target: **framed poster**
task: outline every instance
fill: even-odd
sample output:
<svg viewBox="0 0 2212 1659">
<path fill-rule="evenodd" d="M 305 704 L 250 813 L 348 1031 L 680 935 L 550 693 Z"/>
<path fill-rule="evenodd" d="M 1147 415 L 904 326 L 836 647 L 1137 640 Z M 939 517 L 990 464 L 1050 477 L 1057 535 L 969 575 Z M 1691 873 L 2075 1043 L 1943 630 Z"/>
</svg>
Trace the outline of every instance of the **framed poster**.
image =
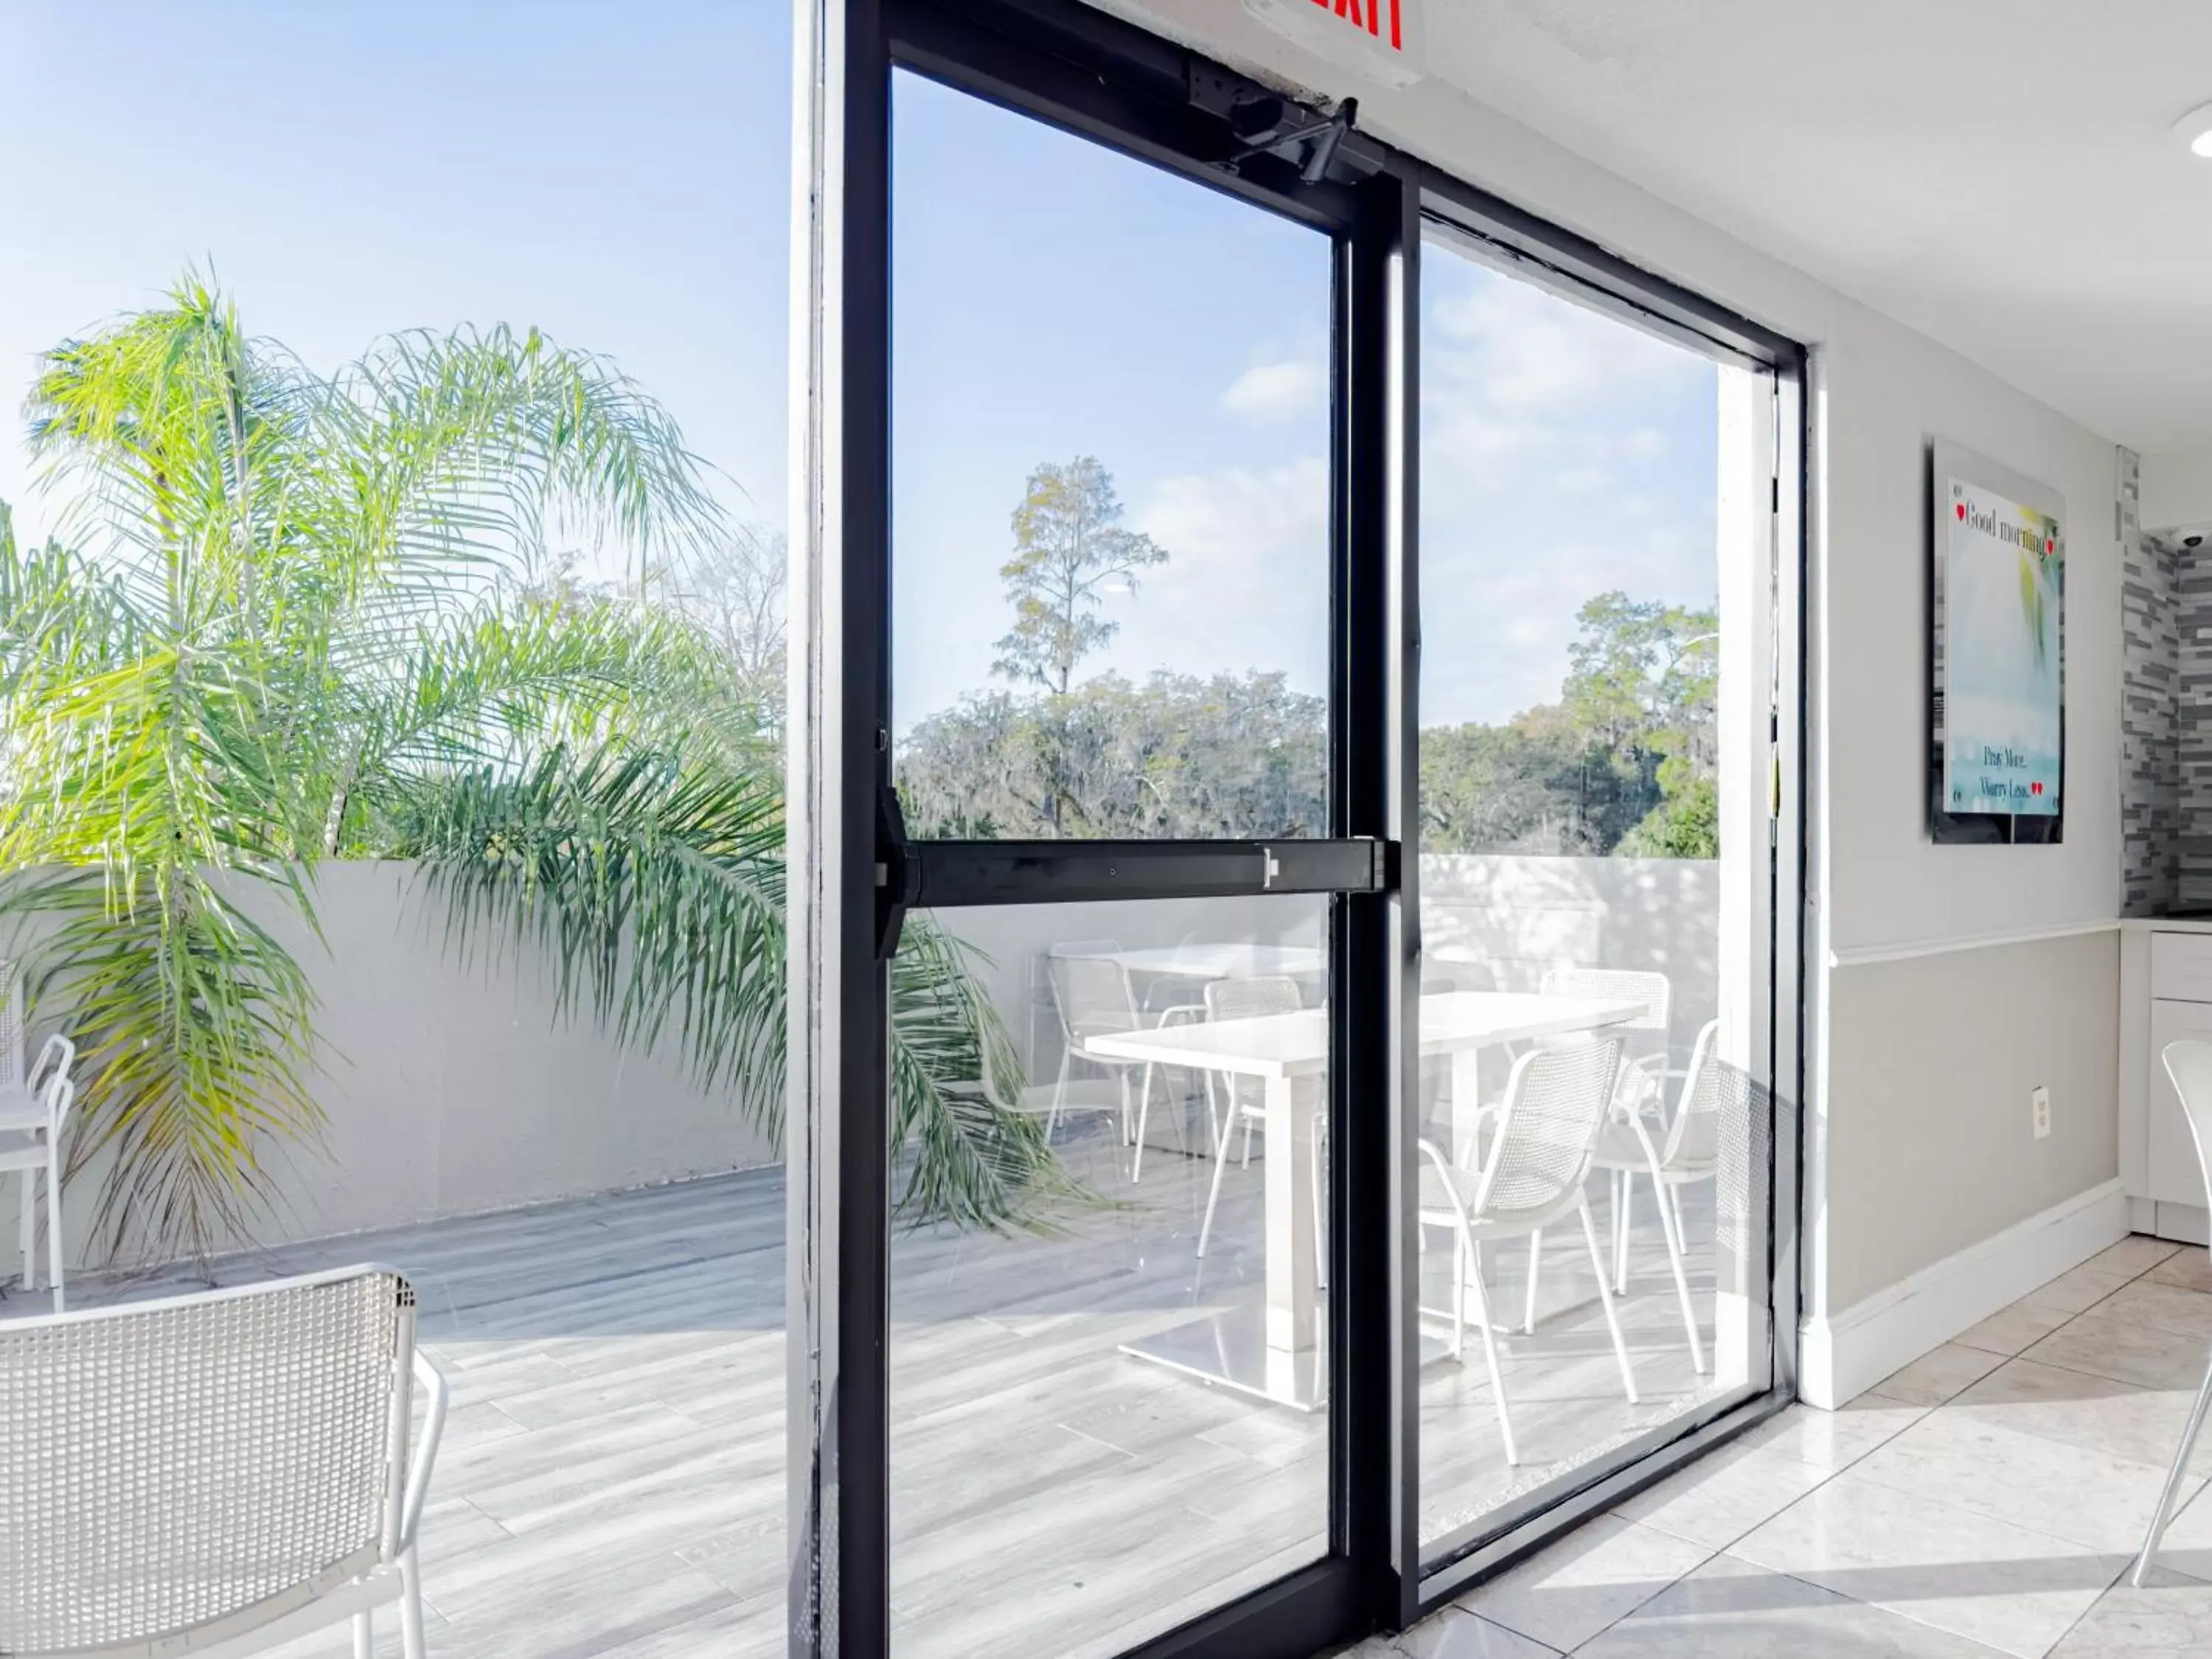
<svg viewBox="0 0 2212 1659">
<path fill-rule="evenodd" d="M 2057 842 L 2062 839 L 2064 791 L 2064 501 L 2057 493 L 1955 445 L 1936 439 L 1929 450 L 1931 709 L 1929 763 L 1932 834 L 1938 843 Z"/>
</svg>

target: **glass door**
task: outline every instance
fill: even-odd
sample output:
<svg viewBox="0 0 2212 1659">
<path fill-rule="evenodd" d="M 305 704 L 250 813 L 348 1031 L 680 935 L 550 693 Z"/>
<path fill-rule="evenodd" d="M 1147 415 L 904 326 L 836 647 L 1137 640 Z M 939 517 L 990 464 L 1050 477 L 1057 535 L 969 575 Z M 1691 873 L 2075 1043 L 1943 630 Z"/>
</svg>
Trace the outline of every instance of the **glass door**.
<svg viewBox="0 0 2212 1659">
<path fill-rule="evenodd" d="M 1447 216 L 1426 224 L 1422 264 L 1420 806 L 1415 844 L 1423 944 L 1415 1232 L 1419 1328 L 1446 1358 L 1424 1368 L 1419 1391 L 1419 1529 L 1424 1568 L 1443 1571 L 1552 1505 L 1771 1388 L 1776 1376 L 1769 1289 L 1774 1046 L 1773 905 L 1778 840 L 1778 380 L 1770 368 L 1647 314 Z"/>
<path fill-rule="evenodd" d="M 1353 101 L 1311 107 L 1085 6 L 1048 0 L 848 0 L 811 12 L 799 249 L 790 815 L 793 1651 L 1291 1659 L 1416 1615 L 1787 1397 L 1794 1148 L 1776 1095 L 1795 1072 L 1796 866 L 1795 348 L 1397 154 L 1359 131 Z"/>
<path fill-rule="evenodd" d="M 1115 1655 L 1330 1551 L 1323 1219 L 1332 897 L 1267 887 L 1330 826 L 1332 236 L 916 73 L 895 70 L 891 101 L 891 764 L 921 892 L 891 963 L 890 1345 L 891 1651 L 900 1656 Z M 1191 872 L 1219 866 L 1241 891 L 1190 892 Z M 1087 849 L 1103 845 L 1126 869 L 1098 884 Z"/>
</svg>

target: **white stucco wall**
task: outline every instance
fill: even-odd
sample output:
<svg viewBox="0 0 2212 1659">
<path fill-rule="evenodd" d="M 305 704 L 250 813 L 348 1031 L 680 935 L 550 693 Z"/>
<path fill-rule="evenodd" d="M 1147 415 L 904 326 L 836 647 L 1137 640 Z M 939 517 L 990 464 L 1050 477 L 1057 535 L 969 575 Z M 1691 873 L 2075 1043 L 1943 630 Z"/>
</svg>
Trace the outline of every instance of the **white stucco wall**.
<svg viewBox="0 0 2212 1659">
<path fill-rule="evenodd" d="M 314 889 L 325 944 L 319 945 L 294 923 L 277 923 L 319 994 L 326 1060 L 313 1091 L 328 1119 L 319 1143 L 277 1150 L 273 1161 L 280 1205 L 255 1231 L 259 1243 L 354 1232 L 757 1165 L 775 1157 L 734 1097 L 708 1097 L 694 1087 L 675 1052 L 625 1053 L 605 1038 L 587 1011 L 567 1021 L 556 1017 L 553 981 L 544 961 L 477 947 L 465 962 L 447 947 L 441 907 L 421 896 L 411 866 L 365 863 L 324 865 Z M 66 1199 L 74 1260 L 82 1260 L 98 1169 L 72 1182 Z M 0 1279 L 12 1278 L 17 1183 L 0 1189 Z"/>
</svg>

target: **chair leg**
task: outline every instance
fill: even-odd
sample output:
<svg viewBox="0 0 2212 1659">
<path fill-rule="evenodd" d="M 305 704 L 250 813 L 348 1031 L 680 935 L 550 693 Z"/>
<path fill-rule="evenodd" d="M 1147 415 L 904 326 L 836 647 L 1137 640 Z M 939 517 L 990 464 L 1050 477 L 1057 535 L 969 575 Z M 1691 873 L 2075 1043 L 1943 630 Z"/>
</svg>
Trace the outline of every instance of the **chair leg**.
<svg viewBox="0 0 2212 1659">
<path fill-rule="evenodd" d="M 1523 1334 L 1533 1334 L 1536 1311 L 1539 1271 L 1542 1232 L 1540 1228 L 1530 1235 L 1524 1304 Z"/>
<path fill-rule="evenodd" d="M 1508 1402 L 1482 1279 L 1479 1272 L 1474 1275 L 1473 1283 L 1480 1329 L 1493 1393 L 1495 1408 L 1509 1466 L 1521 1462 L 1511 1430 Z M 1469 1255 L 1473 1251 L 1472 1243 L 1463 1241 L 1461 1247 Z"/>
<path fill-rule="evenodd" d="M 64 1312 L 64 1245 L 61 1203 L 61 1176 L 58 1147 L 48 1146 L 46 1194 L 49 1273 L 54 1313 Z"/>
<path fill-rule="evenodd" d="M 1625 1295 L 1632 1229 L 1632 1202 L 1634 1179 L 1632 1172 L 1623 1171 L 1621 1175 L 1620 1201 L 1617 1214 L 1614 1242 L 1613 1290 L 1616 1294 Z M 1600 1277 L 1605 1276 L 1601 1266 Z"/>
<path fill-rule="evenodd" d="M 1316 1288 L 1325 1290 L 1328 1285 L 1328 1243 L 1325 1225 L 1325 1196 L 1322 1184 L 1327 1165 L 1327 1142 L 1325 1137 L 1317 1134 L 1312 1142 L 1312 1218 Z"/>
<path fill-rule="evenodd" d="M 373 1659 L 374 1649 L 373 1614 L 365 1611 L 354 1615 L 352 1621 L 352 1640 L 355 1659 Z"/>
<path fill-rule="evenodd" d="M 1607 1244 L 1607 1259 L 1617 1262 L 1620 1259 L 1622 1231 L 1622 1188 L 1625 1176 L 1620 1170 L 1608 1170 L 1608 1210 L 1609 1232 Z"/>
<path fill-rule="evenodd" d="M 1453 1325 L 1450 1354 L 1455 1362 L 1463 1361 L 1466 1299 L 1467 1252 L 1455 1233 L 1453 1243 L 1454 1256 L 1452 1283 L 1451 1314 Z"/>
<path fill-rule="evenodd" d="M 421 1577 L 417 1547 L 410 1545 L 401 1557 L 402 1593 L 399 1602 L 404 1659 L 427 1659 L 421 1595 Z"/>
<path fill-rule="evenodd" d="M 1046 1119 L 1046 1138 L 1049 1143 L 1061 1114 L 1069 1082 L 1073 1053 L 1071 1046 L 1064 1042 L 1052 1104 Z"/>
<path fill-rule="evenodd" d="M 1140 1181 L 1142 1155 L 1147 1132 L 1149 1107 L 1154 1079 L 1155 1064 L 1148 1061 L 1144 1067 L 1137 1115 L 1132 1171 L 1133 1184 Z"/>
<path fill-rule="evenodd" d="M 1654 1174 L 1655 1194 L 1695 1374 L 1703 1375 L 1705 1370 L 1692 1302 L 1687 1288 L 1685 1265 L 1686 1247 L 1682 1238 L 1679 1208 L 1667 1183 Z"/>
<path fill-rule="evenodd" d="M 1224 1127 L 1196 1253 L 1201 1259 L 1206 1253 L 1223 1179 L 1228 1160 L 1228 1146 L 1227 1131 Z"/>
<path fill-rule="evenodd" d="M 2188 1468 L 2192 1451 L 2212 1401 L 2212 1361 L 2209 1361 L 2206 1373 L 2198 1390 L 2142 1546 L 2131 1571 L 2130 1582 L 2136 1588 L 2142 1588 Z"/>
<path fill-rule="evenodd" d="M 1585 1196 L 1578 1204 L 1577 1211 L 1594 1270 L 1596 1273 L 1600 1297 L 1624 1383 L 1626 1397 L 1630 1404 L 1639 1403 L 1632 1370 L 1613 1303 L 1589 1206 Z"/>
<path fill-rule="evenodd" d="M 1676 1237 L 1686 1260 L 1686 1231 L 1683 1218 L 1680 1187 L 1668 1186 L 1662 1190 L 1672 1215 Z"/>
<path fill-rule="evenodd" d="M 35 1170 L 27 1168 L 21 1171 L 19 1181 L 20 1219 L 19 1233 L 22 1262 L 22 1288 L 27 1294 L 36 1287 L 35 1247 L 37 1176 Z"/>
</svg>

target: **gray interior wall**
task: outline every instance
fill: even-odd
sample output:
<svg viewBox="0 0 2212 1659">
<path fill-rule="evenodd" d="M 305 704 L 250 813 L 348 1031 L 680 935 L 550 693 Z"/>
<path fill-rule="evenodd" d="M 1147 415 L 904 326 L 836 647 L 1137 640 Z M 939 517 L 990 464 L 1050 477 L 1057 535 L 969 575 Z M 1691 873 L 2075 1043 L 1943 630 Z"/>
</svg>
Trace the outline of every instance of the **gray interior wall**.
<svg viewBox="0 0 2212 1659">
<path fill-rule="evenodd" d="M 1830 1304 L 1838 1311 L 1924 1267 L 2118 1175 L 2118 934 L 2110 931 L 1846 968 L 1834 973 L 1829 1007 L 1832 1098 L 1855 1109 L 1829 1137 L 1827 1226 L 1850 1247 L 1831 1251 Z M 2031 1137 L 2030 1091 L 2039 1084 L 2051 1091 L 2051 1134 L 2039 1142 Z"/>
</svg>

